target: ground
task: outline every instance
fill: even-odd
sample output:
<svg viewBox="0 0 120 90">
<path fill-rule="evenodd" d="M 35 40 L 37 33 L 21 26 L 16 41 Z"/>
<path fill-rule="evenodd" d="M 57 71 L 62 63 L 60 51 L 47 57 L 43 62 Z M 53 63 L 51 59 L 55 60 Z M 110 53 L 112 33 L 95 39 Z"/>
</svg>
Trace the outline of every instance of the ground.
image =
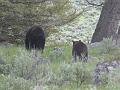
<svg viewBox="0 0 120 90">
<path fill-rule="evenodd" d="M 110 82 L 108 84 L 94 85 L 93 82 L 93 72 L 98 62 L 102 62 L 106 60 L 110 61 L 115 59 L 120 60 L 120 48 L 118 47 L 113 48 L 109 48 L 109 52 L 107 51 L 106 53 L 106 46 L 102 44 L 102 47 L 101 44 L 97 44 L 89 45 L 88 44 L 89 50 L 89 56 L 88 63 L 84 64 L 77 62 L 79 63 L 71 63 L 72 57 L 71 53 L 72 49 L 72 45 L 68 44 L 67 44 L 60 46 L 56 46 L 63 49 L 63 53 L 59 55 L 58 56 L 57 58 L 52 56 L 51 58 L 51 56 L 55 46 L 49 46 L 45 47 L 45 50 L 43 54 L 41 56 L 39 53 L 39 57 L 41 57 L 49 61 L 46 63 L 47 62 L 40 64 L 39 62 L 38 66 L 33 69 L 32 65 L 33 66 L 35 63 L 37 59 L 35 59 L 31 52 L 27 52 L 23 46 L 18 46 L 12 45 L 8 47 L 4 46 L 0 46 L 0 54 L 1 58 L 0 60 L 2 60 L 6 63 L 4 64 L 0 64 L 0 90 L 7 90 L 11 88 L 11 90 L 35 90 L 32 88 L 38 87 L 42 87 L 43 89 L 44 90 L 119 90 L 120 86 L 119 87 L 120 81 L 119 83 L 120 76 L 118 71 L 120 71 L 120 70 L 117 71 L 117 75 L 115 78 L 115 74 L 113 78 L 109 80 L 104 77 L 103 75 L 103 80 L 108 81 Z M 31 75 L 31 80 L 27 80 L 26 78 L 28 74 Z M 29 73 L 29 72 L 33 72 L 34 73 Z M 54 52 L 54 56 L 56 55 Z M 82 83 L 80 82 L 83 81 Z M 112 79 L 112 83 L 111 81 Z"/>
</svg>

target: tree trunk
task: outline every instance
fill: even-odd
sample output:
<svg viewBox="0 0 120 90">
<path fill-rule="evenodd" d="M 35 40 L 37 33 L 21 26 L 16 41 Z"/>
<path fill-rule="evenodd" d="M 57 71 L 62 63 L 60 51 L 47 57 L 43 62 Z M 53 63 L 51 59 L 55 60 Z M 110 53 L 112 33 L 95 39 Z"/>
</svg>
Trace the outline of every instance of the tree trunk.
<svg viewBox="0 0 120 90">
<path fill-rule="evenodd" d="M 106 0 L 104 6 L 103 6 L 101 14 L 97 25 L 94 33 L 93 34 L 92 38 L 91 43 L 98 42 L 102 41 L 104 37 L 105 38 L 110 37 L 117 32 L 119 20 L 120 18 L 120 0 Z"/>
<path fill-rule="evenodd" d="M 118 33 L 120 36 L 120 27 L 119 25 Z"/>
</svg>

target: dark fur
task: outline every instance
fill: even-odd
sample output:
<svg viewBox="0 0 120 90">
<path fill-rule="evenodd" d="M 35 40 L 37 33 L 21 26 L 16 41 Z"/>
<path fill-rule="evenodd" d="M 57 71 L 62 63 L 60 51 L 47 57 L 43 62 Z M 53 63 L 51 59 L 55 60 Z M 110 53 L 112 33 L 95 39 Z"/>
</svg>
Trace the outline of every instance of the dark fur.
<svg viewBox="0 0 120 90">
<path fill-rule="evenodd" d="M 25 42 L 25 46 L 27 50 L 35 49 L 38 50 L 42 50 L 42 52 L 43 52 L 45 44 L 45 36 L 44 32 L 41 27 L 37 26 L 32 26 L 34 27 L 30 28 L 26 34 Z"/>
<path fill-rule="evenodd" d="M 88 49 L 86 45 L 82 42 L 81 41 L 81 40 L 77 41 L 73 41 L 73 43 L 72 56 L 73 56 L 75 61 L 77 60 L 77 56 L 80 58 L 78 59 L 85 61 L 83 62 L 87 62 L 88 56 Z"/>
</svg>

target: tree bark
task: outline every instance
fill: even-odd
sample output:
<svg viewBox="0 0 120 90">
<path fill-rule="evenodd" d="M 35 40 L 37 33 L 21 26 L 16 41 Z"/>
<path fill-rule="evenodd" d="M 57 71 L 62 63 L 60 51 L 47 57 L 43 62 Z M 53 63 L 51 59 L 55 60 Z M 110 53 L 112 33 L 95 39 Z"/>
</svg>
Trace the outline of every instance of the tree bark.
<svg viewBox="0 0 120 90">
<path fill-rule="evenodd" d="M 118 33 L 120 36 L 120 25 L 118 29 Z"/>
<path fill-rule="evenodd" d="M 93 34 L 92 38 L 91 43 L 98 42 L 102 41 L 104 37 L 105 38 L 106 38 L 110 37 L 116 33 L 118 28 L 118 24 L 120 19 L 120 0 L 106 0 L 101 12 L 101 14 L 97 25 L 94 33 Z"/>
</svg>

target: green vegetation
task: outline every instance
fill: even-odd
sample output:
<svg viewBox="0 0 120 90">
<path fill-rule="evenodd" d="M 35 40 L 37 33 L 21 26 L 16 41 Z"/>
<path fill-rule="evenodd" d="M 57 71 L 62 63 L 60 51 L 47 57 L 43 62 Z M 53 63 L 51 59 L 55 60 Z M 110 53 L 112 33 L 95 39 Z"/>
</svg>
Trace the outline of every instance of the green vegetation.
<svg viewBox="0 0 120 90">
<path fill-rule="evenodd" d="M 24 38 L 23 38 L 26 31 L 29 28 L 34 25 L 39 25 L 43 27 L 47 37 L 51 34 L 57 32 L 58 32 L 59 29 L 56 27 L 63 25 L 72 21 L 77 17 L 80 15 L 81 15 L 82 9 L 79 11 L 77 11 L 75 7 L 71 4 L 71 1 L 67 0 L 50 0 L 52 1 L 46 0 L 41 1 L 27 0 L 28 1 L 20 0 L 0 0 L 0 22 L 0 38 L 4 38 L 5 40 L 10 42 L 13 43 L 22 43 Z"/>
<path fill-rule="evenodd" d="M 73 63 L 72 53 L 71 55 L 72 49 L 71 40 L 75 39 L 80 40 L 86 43 L 89 43 L 94 31 L 100 15 L 100 11 L 102 10 L 102 6 L 95 6 L 105 2 L 105 0 L 50 0 L 0 0 L 0 58 L 0 90 L 120 90 L 120 72 L 119 68 L 114 70 L 110 73 L 103 73 L 100 78 L 101 78 L 101 84 L 95 84 L 93 78 L 94 80 L 93 74 L 96 68 L 99 63 L 116 61 L 120 61 L 120 48 L 118 44 L 118 46 L 113 43 L 112 38 L 103 39 L 103 41 L 99 43 L 89 44 L 88 45 L 89 56 L 88 63 L 79 62 Z M 26 31 L 33 25 L 40 25 L 45 32 L 46 38 L 46 45 L 43 55 L 39 51 L 36 58 L 34 54 L 34 51 L 30 52 L 24 48 L 23 43 Z M 8 42 L 14 44 L 16 45 L 8 45 Z M 61 48 L 56 51 L 55 52 L 55 48 Z M 1 42 L 5 40 L 5 44 Z M 116 25 L 110 23 L 111 25 L 116 26 Z M 110 14 L 114 17 L 115 15 Z"/>
<path fill-rule="evenodd" d="M 45 49 L 43 54 L 38 56 L 39 57 L 41 57 L 41 62 L 36 63 L 38 59 L 36 58 L 32 52 L 27 52 L 23 46 L 12 46 L 12 45 L 8 47 L 0 46 L 0 90 L 34 90 L 33 88 L 38 87 L 36 86 L 40 85 L 39 88 L 44 88 L 41 90 L 119 90 L 120 86 L 119 87 L 120 81 L 119 83 L 120 75 L 119 70 L 115 70 L 112 72 L 115 76 L 106 77 L 107 74 L 103 75 L 102 77 L 103 81 L 103 85 L 98 85 L 93 84 L 93 72 L 97 63 L 100 61 L 100 62 L 110 60 L 120 60 L 120 55 L 119 57 L 120 52 L 120 48 L 114 45 L 108 49 L 108 44 L 111 45 L 110 39 L 106 39 L 102 42 L 95 45 L 97 46 L 92 45 L 88 45 L 89 49 L 89 58 L 88 63 L 76 62 L 78 63 L 72 63 L 72 61 L 71 50 L 72 46 L 67 44 L 68 45 L 59 46 L 57 47 L 62 48 L 63 52 L 61 53 L 57 53 L 57 54 L 52 52 L 54 47 L 52 46 L 47 46 Z"/>
</svg>

